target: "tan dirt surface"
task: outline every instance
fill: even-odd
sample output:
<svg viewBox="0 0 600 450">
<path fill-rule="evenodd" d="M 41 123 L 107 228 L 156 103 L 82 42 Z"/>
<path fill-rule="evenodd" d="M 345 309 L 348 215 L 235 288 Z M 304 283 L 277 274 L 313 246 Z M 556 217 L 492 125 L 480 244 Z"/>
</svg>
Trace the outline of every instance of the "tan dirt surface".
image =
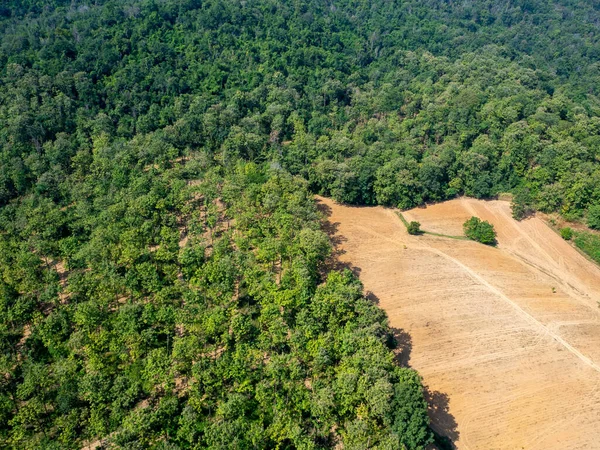
<svg viewBox="0 0 600 450">
<path fill-rule="evenodd" d="M 353 268 L 364 284 L 366 293 L 388 313 L 390 325 L 396 329 L 402 353 L 399 357 L 422 375 L 431 403 L 432 424 L 437 431 L 450 437 L 458 449 L 599 449 L 600 443 L 600 269 L 563 240 L 540 219 L 535 217 L 519 222 L 512 219 L 509 202 L 485 201 L 463 198 L 404 212 L 405 219 L 419 221 L 423 230 L 452 235 L 462 235 L 462 223 L 473 215 L 491 222 L 499 234 L 497 249 L 473 242 L 425 235 L 410 237 L 394 210 L 379 207 L 365 208 L 341 206 L 326 198 L 318 198 L 321 208 L 329 215 L 327 228 L 334 236 L 339 261 Z"/>
</svg>

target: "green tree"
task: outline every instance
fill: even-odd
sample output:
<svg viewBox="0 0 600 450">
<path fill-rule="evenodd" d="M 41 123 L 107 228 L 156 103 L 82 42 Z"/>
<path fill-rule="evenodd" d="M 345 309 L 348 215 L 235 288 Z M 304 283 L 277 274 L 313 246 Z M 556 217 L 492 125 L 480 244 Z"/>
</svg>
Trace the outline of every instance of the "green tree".
<svg viewBox="0 0 600 450">
<path fill-rule="evenodd" d="M 478 218 L 473 216 L 463 224 L 463 229 L 466 237 L 468 238 L 487 245 L 495 245 L 496 241 L 496 233 L 492 224 L 486 221 L 482 221 Z"/>
<path fill-rule="evenodd" d="M 600 204 L 591 205 L 588 209 L 587 214 L 587 223 L 590 228 L 595 229 L 600 229 Z"/>
<path fill-rule="evenodd" d="M 418 165 L 414 161 L 404 158 L 398 158 L 386 164 L 377 171 L 376 178 L 374 184 L 374 191 L 378 202 L 382 204 L 395 206 L 401 209 L 408 209 L 422 203 L 421 188 L 417 173 Z"/>
<path fill-rule="evenodd" d="M 408 233 L 412 235 L 416 235 L 421 234 L 420 223 L 415 221 L 412 221 L 408 224 L 407 229 Z"/>
<path fill-rule="evenodd" d="M 532 205 L 533 201 L 530 191 L 526 188 L 522 188 L 517 190 L 513 197 L 511 204 L 512 214 L 513 218 L 517 220 L 521 220 L 533 214 L 534 210 Z"/>
</svg>

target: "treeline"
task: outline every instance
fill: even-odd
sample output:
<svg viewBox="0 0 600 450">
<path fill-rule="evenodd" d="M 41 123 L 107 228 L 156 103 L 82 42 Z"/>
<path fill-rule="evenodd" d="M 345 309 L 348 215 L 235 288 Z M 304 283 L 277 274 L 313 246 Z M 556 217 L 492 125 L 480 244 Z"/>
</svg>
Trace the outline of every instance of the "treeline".
<svg viewBox="0 0 600 450">
<path fill-rule="evenodd" d="M 0 7 L 0 440 L 4 448 L 77 448 L 97 441 L 107 446 L 134 448 L 304 448 L 423 448 L 431 439 L 419 377 L 393 361 L 393 339 L 382 312 L 366 301 L 351 274 L 327 271 L 328 243 L 310 195 L 316 191 L 347 203 L 392 205 L 403 208 L 464 194 L 481 198 L 513 191 L 518 212 L 559 211 L 569 219 L 590 218 L 600 203 L 597 9 L 593 2 L 528 0 L 508 2 L 380 1 L 94 0 L 10 0 Z"/>
<path fill-rule="evenodd" d="M 484 198 L 506 191 L 519 192 L 529 208 L 561 212 L 571 219 L 584 217 L 589 206 L 600 202 L 598 157 L 598 78 L 596 62 L 598 12 L 586 4 L 528 2 L 500 7 L 482 1 L 452 9 L 444 3 L 349 2 L 292 4 L 266 1 L 247 3 L 221 0 L 200 3 L 193 1 L 104 2 L 100 5 L 72 2 L 59 9 L 45 6 L 39 16 L 41 2 L 15 3 L 10 11 L 25 18 L 4 18 L 0 59 L 2 63 L 0 204 L 35 188 L 57 201 L 66 195 L 57 192 L 59 181 L 73 172 L 73 159 L 84 162 L 92 140 L 102 134 L 125 140 L 159 130 L 177 155 L 191 148 L 200 149 L 226 167 L 239 159 L 277 162 L 285 168 L 310 180 L 312 189 L 350 203 L 398 205 L 403 208 L 462 194 Z M 474 39 L 461 39 L 470 32 Z"/>
</svg>

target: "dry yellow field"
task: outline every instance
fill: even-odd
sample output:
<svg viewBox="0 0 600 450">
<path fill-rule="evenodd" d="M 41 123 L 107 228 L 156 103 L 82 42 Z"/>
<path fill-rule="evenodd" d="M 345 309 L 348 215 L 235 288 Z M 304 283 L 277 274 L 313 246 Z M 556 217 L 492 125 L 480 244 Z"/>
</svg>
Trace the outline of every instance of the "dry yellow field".
<svg viewBox="0 0 600 450">
<path fill-rule="evenodd" d="M 321 207 L 329 216 L 329 229 L 335 236 L 338 259 L 353 268 L 362 281 L 369 296 L 387 312 L 391 326 L 397 329 L 403 352 L 400 356 L 422 375 L 432 403 L 431 413 L 434 429 L 452 438 L 458 449 L 600 449 L 600 270 L 559 237 L 541 220 L 535 217 L 519 222 L 511 218 L 509 202 L 481 201 L 463 198 L 404 212 L 407 220 L 418 220 L 424 230 L 453 235 L 462 234 L 462 223 L 473 215 L 493 223 L 498 233 L 497 249 L 473 242 L 426 235 L 410 236 L 394 211 L 380 207 L 362 208 L 338 205 L 329 199 L 318 198 Z"/>
</svg>

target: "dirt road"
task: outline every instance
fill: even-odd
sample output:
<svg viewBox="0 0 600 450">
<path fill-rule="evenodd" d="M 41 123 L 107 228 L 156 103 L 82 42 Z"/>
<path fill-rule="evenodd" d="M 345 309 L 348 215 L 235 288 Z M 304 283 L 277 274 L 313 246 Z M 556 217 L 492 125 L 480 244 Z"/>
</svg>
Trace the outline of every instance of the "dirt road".
<svg viewBox="0 0 600 450">
<path fill-rule="evenodd" d="M 462 234 L 462 222 L 474 215 L 493 223 L 498 233 L 498 248 L 492 248 L 473 242 L 424 235 L 411 237 L 393 210 L 381 208 L 361 208 L 342 206 L 322 197 L 319 201 L 329 215 L 330 228 L 335 234 L 339 260 L 352 266 L 360 277 L 368 293 L 388 314 L 391 326 L 398 329 L 405 352 L 402 357 L 423 376 L 434 405 L 431 413 L 434 427 L 451 438 L 459 449 L 600 449 L 600 269 L 582 256 L 536 217 L 518 222 L 512 219 L 508 202 L 461 199 L 404 212 L 405 219 L 420 221 L 424 230 L 447 234 Z"/>
</svg>

